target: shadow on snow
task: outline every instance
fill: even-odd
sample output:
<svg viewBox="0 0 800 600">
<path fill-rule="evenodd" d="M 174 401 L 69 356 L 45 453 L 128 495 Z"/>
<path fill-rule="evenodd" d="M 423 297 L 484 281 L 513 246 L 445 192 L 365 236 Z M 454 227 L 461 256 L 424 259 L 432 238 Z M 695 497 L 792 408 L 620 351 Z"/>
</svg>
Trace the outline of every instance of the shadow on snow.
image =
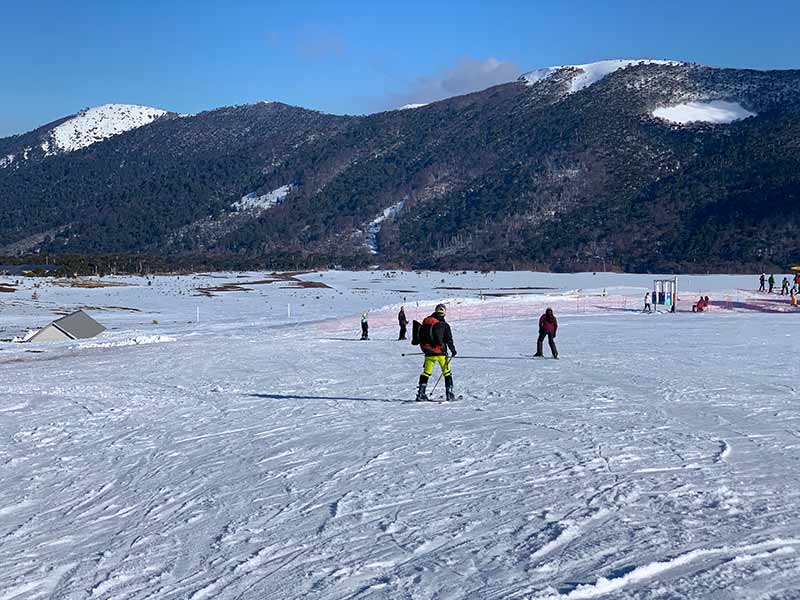
<svg viewBox="0 0 800 600">
<path fill-rule="evenodd" d="M 332 401 L 346 401 L 396 403 L 408 402 L 410 400 L 385 398 L 365 398 L 341 396 L 321 396 L 290 394 L 271 394 L 256 393 L 247 395 L 251 397 L 276 400 L 309 400 Z"/>
</svg>

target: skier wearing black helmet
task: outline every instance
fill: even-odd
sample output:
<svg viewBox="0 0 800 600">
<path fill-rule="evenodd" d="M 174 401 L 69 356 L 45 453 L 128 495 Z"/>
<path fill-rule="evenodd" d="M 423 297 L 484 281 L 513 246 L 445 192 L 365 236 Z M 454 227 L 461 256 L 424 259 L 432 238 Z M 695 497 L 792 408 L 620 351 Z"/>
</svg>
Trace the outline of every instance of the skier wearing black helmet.
<svg viewBox="0 0 800 600">
<path fill-rule="evenodd" d="M 426 386 L 435 366 L 438 362 L 445 380 L 446 400 L 451 401 L 456 399 L 453 389 L 453 379 L 450 367 L 450 359 L 456 356 L 457 352 L 454 344 L 450 325 L 445 321 L 446 309 L 445 304 L 437 304 L 434 313 L 424 319 L 422 323 L 414 322 L 414 340 L 418 342 L 425 356 L 423 371 L 419 378 L 419 385 L 416 400 L 418 402 L 429 400 L 426 391 Z M 448 357 L 448 348 L 451 353 Z"/>
</svg>

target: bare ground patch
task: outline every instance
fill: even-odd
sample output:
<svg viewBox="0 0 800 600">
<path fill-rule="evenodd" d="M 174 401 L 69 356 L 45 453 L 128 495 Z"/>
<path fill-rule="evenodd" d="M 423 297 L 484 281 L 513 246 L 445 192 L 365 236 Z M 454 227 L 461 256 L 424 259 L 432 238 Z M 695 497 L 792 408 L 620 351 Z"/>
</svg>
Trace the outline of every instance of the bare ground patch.
<svg viewBox="0 0 800 600">
<path fill-rule="evenodd" d="M 129 286 L 134 285 L 130 283 L 118 281 L 109 281 L 87 280 L 77 279 L 75 280 L 69 279 L 57 280 L 52 282 L 52 285 L 63 287 L 86 288 L 120 287 Z"/>
<path fill-rule="evenodd" d="M 209 297 L 214 296 L 220 293 L 231 292 L 252 291 L 253 287 L 244 287 L 248 286 L 277 284 L 286 284 L 279 286 L 283 289 L 332 289 L 327 284 L 317 281 L 307 281 L 299 279 L 298 276 L 309 273 L 300 271 L 298 272 L 276 273 L 269 273 L 266 279 L 238 282 L 229 282 L 214 286 L 204 286 L 195 288 L 196 296 L 205 296 Z"/>
</svg>

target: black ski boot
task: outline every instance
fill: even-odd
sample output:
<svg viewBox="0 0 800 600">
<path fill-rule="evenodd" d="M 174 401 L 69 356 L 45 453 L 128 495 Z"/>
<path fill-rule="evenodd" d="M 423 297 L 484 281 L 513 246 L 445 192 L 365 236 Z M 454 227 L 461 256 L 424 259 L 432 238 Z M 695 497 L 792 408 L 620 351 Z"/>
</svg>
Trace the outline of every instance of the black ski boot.
<svg viewBox="0 0 800 600">
<path fill-rule="evenodd" d="M 415 401 L 418 402 L 425 402 L 429 401 L 429 398 L 426 394 L 426 384 L 419 384 L 418 389 L 417 395 Z"/>
<path fill-rule="evenodd" d="M 447 376 L 445 379 L 446 401 L 451 402 L 455 401 L 456 399 L 453 389 L 454 386 L 452 376 Z"/>
</svg>

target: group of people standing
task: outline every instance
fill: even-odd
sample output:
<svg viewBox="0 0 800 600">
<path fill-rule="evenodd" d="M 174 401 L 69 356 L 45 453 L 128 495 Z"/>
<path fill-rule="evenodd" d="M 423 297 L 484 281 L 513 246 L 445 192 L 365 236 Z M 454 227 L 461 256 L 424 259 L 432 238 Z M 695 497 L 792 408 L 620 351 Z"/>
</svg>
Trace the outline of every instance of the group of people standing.
<svg viewBox="0 0 800 600">
<path fill-rule="evenodd" d="M 797 296 L 800 292 L 800 272 L 796 272 L 793 277 L 793 281 L 791 283 L 788 277 L 784 276 L 781 285 L 780 295 L 789 295 L 791 306 L 798 307 L 798 301 Z M 766 275 L 763 271 L 759 278 L 759 292 L 773 293 L 776 281 L 774 274 Z"/>
<path fill-rule="evenodd" d="M 794 274 L 792 282 L 788 277 L 784 276 L 782 281 L 780 295 L 787 295 L 796 294 L 800 293 L 800 272 Z M 763 271 L 759 278 L 759 291 L 762 292 L 773 293 L 776 282 L 776 277 L 772 274 L 768 276 Z"/>
<path fill-rule="evenodd" d="M 413 326 L 411 344 L 420 346 L 424 359 L 422 372 L 419 377 L 416 398 L 417 402 L 430 401 L 427 392 L 427 384 L 437 364 L 445 380 L 445 397 L 447 401 L 455 401 L 453 377 L 450 362 L 457 354 L 450 325 L 446 320 L 447 305 L 440 303 L 435 308 L 433 313 L 420 322 L 414 321 Z M 558 326 L 558 322 L 552 309 L 548 307 L 538 320 L 539 332 L 537 340 L 537 348 L 534 357 L 543 357 L 543 342 L 547 339 L 553 359 L 558 359 L 558 352 L 555 342 Z M 409 321 L 405 313 L 404 307 L 401 307 L 398 314 L 399 335 L 397 340 L 406 340 Z M 368 315 L 365 311 L 361 316 L 362 340 L 368 340 Z"/>
</svg>

